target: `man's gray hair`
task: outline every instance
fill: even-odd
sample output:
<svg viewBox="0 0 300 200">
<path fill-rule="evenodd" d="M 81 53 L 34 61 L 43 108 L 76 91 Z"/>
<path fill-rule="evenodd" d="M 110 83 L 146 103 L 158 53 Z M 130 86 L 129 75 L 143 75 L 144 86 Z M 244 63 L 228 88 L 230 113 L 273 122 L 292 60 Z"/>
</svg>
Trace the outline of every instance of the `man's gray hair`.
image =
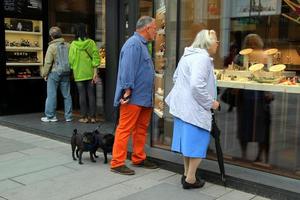
<svg viewBox="0 0 300 200">
<path fill-rule="evenodd" d="M 62 33 L 60 28 L 56 26 L 54 26 L 50 28 L 49 33 L 50 36 L 55 39 L 57 38 L 61 38 L 62 37 Z"/>
<path fill-rule="evenodd" d="M 214 40 L 213 39 L 211 36 L 211 34 L 215 34 L 215 31 L 213 30 L 209 30 L 205 29 L 198 32 L 198 33 L 195 38 L 191 46 L 191 47 L 195 48 L 199 48 L 208 50 L 212 44 Z"/>
<path fill-rule="evenodd" d="M 149 16 L 144 16 L 140 17 L 136 24 L 136 28 L 137 30 L 143 28 L 154 21 L 154 18 L 153 18 Z"/>
</svg>

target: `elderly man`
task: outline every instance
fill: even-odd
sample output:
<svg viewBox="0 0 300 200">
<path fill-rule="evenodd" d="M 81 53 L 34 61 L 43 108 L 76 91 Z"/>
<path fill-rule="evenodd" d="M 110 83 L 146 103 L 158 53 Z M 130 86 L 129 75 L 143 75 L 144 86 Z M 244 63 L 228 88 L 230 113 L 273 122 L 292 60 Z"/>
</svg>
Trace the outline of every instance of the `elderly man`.
<svg viewBox="0 0 300 200">
<path fill-rule="evenodd" d="M 115 107 L 120 106 L 120 116 L 118 125 L 116 131 L 111 164 L 111 171 L 117 173 L 127 175 L 131 175 L 135 174 L 134 170 L 128 168 L 125 164 L 127 153 L 127 145 L 130 134 L 132 134 L 133 148 L 133 152 L 131 157 L 132 163 L 135 166 L 153 169 L 157 168 L 157 165 L 147 160 L 144 148 L 146 142 L 147 130 L 151 118 L 153 102 L 152 102 L 154 78 L 155 73 L 151 56 L 147 47 L 147 43 L 153 41 L 156 35 L 156 24 L 154 19 L 148 16 L 143 16 L 138 21 L 136 25 L 136 31 L 133 36 L 130 37 L 123 46 L 120 53 L 118 76 L 114 102 Z"/>
<path fill-rule="evenodd" d="M 49 44 L 49 46 L 46 53 L 44 65 L 42 69 L 41 75 L 47 83 L 47 97 L 45 105 L 45 117 L 41 117 L 41 121 L 46 122 L 54 122 L 58 121 L 56 116 L 57 94 L 57 88 L 60 87 L 61 92 L 64 99 L 64 106 L 65 118 L 66 122 L 72 122 L 72 100 L 70 92 L 70 69 L 68 59 L 68 55 L 69 43 L 65 42 L 62 37 L 62 33 L 60 28 L 55 26 L 50 28 L 49 33 L 52 40 Z"/>
</svg>

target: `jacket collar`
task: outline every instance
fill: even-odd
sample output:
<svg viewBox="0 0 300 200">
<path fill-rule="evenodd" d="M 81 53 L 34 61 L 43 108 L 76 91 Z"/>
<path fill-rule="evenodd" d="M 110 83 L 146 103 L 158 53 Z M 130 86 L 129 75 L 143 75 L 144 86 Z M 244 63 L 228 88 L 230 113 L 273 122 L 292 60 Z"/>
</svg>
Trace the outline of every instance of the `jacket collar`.
<svg viewBox="0 0 300 200">
<path fill-rule="evenodd" d="M 144 37 L 139 34 L 140 33 L 134 32 L 134 36 L 136 36 L 142 43 L 146 45 L 147 43 L 147 42 Z"/>
<path fill-rule="evenodd" d="M 64 38 L 58 38 L 56 39 L 55 39 L 50 42 L 49 41 L 49 45 L 54 43 L 63 42 L 65 41 Z"/>
</svg>

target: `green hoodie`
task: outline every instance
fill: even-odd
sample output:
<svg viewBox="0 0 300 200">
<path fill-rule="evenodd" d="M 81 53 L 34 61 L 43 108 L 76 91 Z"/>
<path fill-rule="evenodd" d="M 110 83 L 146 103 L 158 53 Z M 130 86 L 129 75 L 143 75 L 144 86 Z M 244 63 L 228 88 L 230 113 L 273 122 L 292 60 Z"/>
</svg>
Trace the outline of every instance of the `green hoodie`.
<svg viewBox="0 0 300 200">
<path fill-rule="evenodd" d="M 94 68 L 98 67 L 100 64 L 100 58 L 98 49 L 94 41 L 90 39 L 82 40 L 79 39 L 72 42 L 70 46 L 69 53 L 69 61 L 70 65 L 73 70 L 74 76 L 75 81 L 80 81 L 89 80 L 93 79 L 94 72 Z"/>
</svg>

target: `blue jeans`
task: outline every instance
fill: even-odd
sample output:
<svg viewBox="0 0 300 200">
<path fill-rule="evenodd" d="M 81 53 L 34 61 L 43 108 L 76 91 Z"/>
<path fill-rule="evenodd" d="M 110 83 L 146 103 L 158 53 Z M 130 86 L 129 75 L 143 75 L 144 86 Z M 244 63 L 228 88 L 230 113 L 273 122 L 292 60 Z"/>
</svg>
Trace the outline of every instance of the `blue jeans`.
<svg viewBox="0 0 300 200">
<path fill-rule="evenodd" d="M 72 119 L 72 100 L 70 92 L 70 76 L 68 75 L 61 74 L 63 75 L 61 75 L 56 72 L 52 72 L 48 75 L 47 86 L 47 97 L 45 105 L 45 113 L 46 117 L 51 118 L 56 117 L 57 96 L 57 89 L 59 85 L 60 89 L 60 90 L 64 99 L 64 115 L 66 120 L 68 119 Z"/>
<path fill-rule="evenodd" d="M 95 118 L 96 112 L 96 107 L 95 88 L 95 84 L 92 83 L 92 80 L 86 80 L 84 81 L 77 81 L 76 83 L 78 90 L 79 96 L 80 112 L 82 117 L 86 117 L 90 116 L 91 118 Z M 88 98 L 88 103 L 87 101 Z"/>
</svg>

